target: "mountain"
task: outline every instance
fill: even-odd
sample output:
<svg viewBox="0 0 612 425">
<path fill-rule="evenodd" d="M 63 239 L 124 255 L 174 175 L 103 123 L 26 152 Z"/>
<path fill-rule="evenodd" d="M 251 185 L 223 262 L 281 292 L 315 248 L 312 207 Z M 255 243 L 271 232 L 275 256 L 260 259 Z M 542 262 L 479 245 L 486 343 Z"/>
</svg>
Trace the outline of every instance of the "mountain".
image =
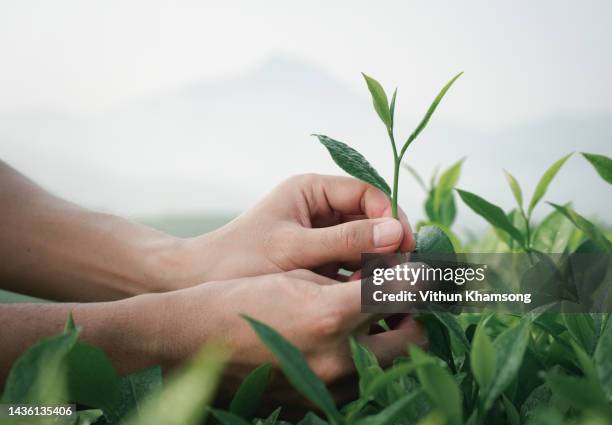
<svg viewBox="0 0 612 425">
<path fill-rule="evenodd" d="M 50 111 L 39 111 L 0 116 L 0 156 L 36 180 L 62 196 L 88 206 L 135 216 L 196 211 L 218 212 L 239 211 L 253 204 L 277 183 L 292 174 L 310 172 L 342 174 L 310 133 L 322 133 L 346 142 L 358 149 L 377 167 L 383 176 L 390 178 L 390 148 L 383 128 L 372 109 L 366 89 L 357 94 L 317 68 L 282 57 L 275 57 L 248 74 L 201 82 L 132 102 L 104 112 L 76 116 Z M 516 175 L 529 196 L 538 178 L 553 161 L 570 151 L 586 151 L 611 155 L 612 115 L 574 117 L 555 117 L 492 131 L 447 126 L 434 118 L 408 153 L 407 161 L 428 176 L 437 163 L 446 166 L 464 156 L 468 158 L 459 186 L 510 207 L 512 199 L 501 172 L 502 166 Z M 545 198 L 561 203 L 573 199 L 576 210 L 608 220 L 612 202 L 607 187 L 582 158 L 573 158 L 562 171 Z M 402 177 L 401 203 L 412 218 L 421 216 L 422 193 L 406 172 Z M 407 130 L 421 117 L 400 115 L 402 102 L 409 101 L 399 97 L 398 119 Z M 460 219 L 464 226 L 481 225 L 482 220 L 462 208 Z"/>
</svg>

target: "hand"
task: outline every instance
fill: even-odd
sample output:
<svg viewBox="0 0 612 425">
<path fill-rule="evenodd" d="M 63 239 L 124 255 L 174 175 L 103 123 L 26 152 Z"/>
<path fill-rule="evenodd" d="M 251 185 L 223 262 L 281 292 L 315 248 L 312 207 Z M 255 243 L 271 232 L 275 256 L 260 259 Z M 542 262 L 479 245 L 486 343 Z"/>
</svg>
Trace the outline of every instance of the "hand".
<svg viewBox="0 0 612 425">
<path fill-rule="evenodd" d="M 334 278 L 340 267 L 353 270 L 358 266 L 361 253 L 390 253 L 399 249 L 404 252 L 414 250 L 415 241 L 405 214 L 400 210 L 400 221 L 391 218 L 391 207 L 389 198 L 376 188 L 353 178 L 313 175 L 309 174 L 290 178 L 276 188 L 256 206 L 222 228 L 204 236 L 187 241 L 187 251 L 191 253 L 191 261 L 183 264 L 192 270 L 193 279 L 199 278 L 197 282 L 250 276 L 287 271 L 303 268 L 314 270 Z"/>
<path fill-rule="evenodd" d="M 368 336 L 369 325 L 378 318 L 360 313 L 360 281 L 340 283 L 306 270 L 296 271 L 221 282 L 213 282 L 173 292 L 133 298 L 148 303 L 139 310 L 133 306 L 132 315 L 149 327 L 154 326 L 158 349 L 164 366 L 172 366 L 194 353 L 205 341 L 221 340 L 233 353 L 220 389 L 222 399 L 230 397 L 243 377 L 258 365 L 268 361 L 277 364 L 271 353 L 259 340 L 254 332 L 240 314 L 246 314 L 271 326 L 299 348 L 314 371 L 330 388 L 334 397 L 340 401 L 346 401 L 356 387 L 344 388 L 342 383 L 354 373 L 347 338 L 351 333 L 375 354 L 383 366 L 390 364 L 394 358 L 405 353 L 409 343 L 425 344 L 425 336 L 421 327 L 411 318 L 407 317 L 392 331 Z M 275 373 L 268 394 L 271 405 L 285 404 L 302 405 L 306 402 L 292 391 L 279 373 Z"/>
</svg>

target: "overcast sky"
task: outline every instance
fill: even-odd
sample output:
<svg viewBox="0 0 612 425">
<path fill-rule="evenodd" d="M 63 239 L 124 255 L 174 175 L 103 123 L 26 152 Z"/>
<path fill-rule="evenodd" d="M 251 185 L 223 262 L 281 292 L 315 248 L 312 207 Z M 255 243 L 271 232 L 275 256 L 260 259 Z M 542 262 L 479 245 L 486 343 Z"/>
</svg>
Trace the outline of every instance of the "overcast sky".
<svg viewBox="0 0 612 425">
<path fill-rule="evenodd" d="M 612 1 L 514 1 L 510 2 L 404 1 L 225 1 L 221 2 L 137 1 L 18 1 L 0 2 L 0 112 L 9 113 L 24 109 L 55 108 L 85 114 L 93 108 L 107 108 L 138 97 L 180 87 L 196 80 L 215 79 L 249 72 L 271 56 L 280 54 L 318 66 L 357 90 L 363 89 L 359 70 L 375 75 L 389 87 L 400 85 L 406 98 L 426 99 L 450 76 L 462 69 L 471 83 L 456 87 L 467 92 L 456 96 L 455 104 L 441 111 L 441 120 L 473 127 L 501 127 L 556 114 L 611 112 L 612 108 L 612 24 Z"/>
<path fill-rule="evenodd" d="M 308 134 L 320 131 L 350 143 L 364 153 L 386 178 L 390 178 L 389 147 L 382 126 L 375 116 L 360 71 L 377 77 L 389 91 L 398 86 L 398 136 L 409 133 L 441 86 L 459 71 L 466 71 L 439 108 L 429 128 L 411 148 L 408 161 L 427 176 L 439 164 L 446 166 L 465 156 L 469 158 L 459 185 L 509 209 L 513 202 L 500 169 L 510 169 L 521 182 L 527 195 L 552 161 L 573 150 L 612 154 L 612 1 L 602 1 L 320 1 L 86 1 L 0 1 L 0 157 L 53 192 L 84 206 L 137 217 L 172 212 L 242 211 L 255 203 L 281 180 L 293 174 L 307 172 L 343 174 Z M 577 154 L 552 184 L 546 198 L 561 203 L 573 200 L 579 212 L 608 220 L 612 198 L 601 194 L 611 190 Z M 401 203 L 411 217 L 422 217 L 423 194 L 406 175 Z M 460 207 L 461 226 L 483 226 L 482 220 Z M 550 211 L 545 205 L 535 213 L 537 218 Z"/>
</svg>

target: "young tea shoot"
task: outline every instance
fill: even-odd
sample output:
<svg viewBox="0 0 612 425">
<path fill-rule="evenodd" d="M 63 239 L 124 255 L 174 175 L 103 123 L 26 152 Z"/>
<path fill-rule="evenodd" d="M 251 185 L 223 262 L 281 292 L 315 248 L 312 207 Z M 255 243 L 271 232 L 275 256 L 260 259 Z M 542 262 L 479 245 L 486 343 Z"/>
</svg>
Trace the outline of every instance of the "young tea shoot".
<svg viewBox="0 0 612 425">
<path fill-rule="evenodd" d="M 385 127 L 391 144 L 393 156 L 393 184 L 392 189 L 370 163 L 357 151 L 346 144 L 323 135 L 315 135 L 328 150 L 335 163 L 349 174 L 383 191 L 390 199 L 392 207 L 392 216 L 397 219 L 398 213 L 399 170 L 406 151 L 411 144 L 419 135 L 427 125 L 430 119 L 443 97 L 453 84 L 463 73 L 459 73 L 455 76 L 442 88 L 417 126 L 400 147 L 396 142 L 394 133 L 395 107 L 397 95 L 397 88 L 393 93 L 390 104 L 382 85 L 372 77 L 362 74 L 365 80 L 371 95 L 374 108 Z"/>
</svg>

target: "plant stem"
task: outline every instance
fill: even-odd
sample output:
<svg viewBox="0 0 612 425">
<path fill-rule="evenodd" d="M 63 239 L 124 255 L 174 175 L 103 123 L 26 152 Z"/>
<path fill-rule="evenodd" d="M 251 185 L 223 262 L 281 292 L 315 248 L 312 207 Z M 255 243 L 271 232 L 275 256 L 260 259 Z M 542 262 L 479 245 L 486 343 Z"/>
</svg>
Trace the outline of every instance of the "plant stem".
<svg viewBox="0 0 612 425">
<path fill-rule="evenodd" d="M 394 164 L 394 179 L 393 183 L 392 202 L 392 217 L 398 220 L 398 194 L 399 176 L 400 162 L 399 158 L 395 157 Z"/>
<path fill-rule="evenodd" d="M 396 144 L 394 137 L 393 130 L 388 128 L 388 134 L 392 144 L 394 160 L 394 175 L 393 188 L 391 197 L 392 205 L 392 217 L 398 220 L 398 195 L 399 175 L 399 171 L 401 163 L 401 159 L 398 155 Z"/>
</svg>

